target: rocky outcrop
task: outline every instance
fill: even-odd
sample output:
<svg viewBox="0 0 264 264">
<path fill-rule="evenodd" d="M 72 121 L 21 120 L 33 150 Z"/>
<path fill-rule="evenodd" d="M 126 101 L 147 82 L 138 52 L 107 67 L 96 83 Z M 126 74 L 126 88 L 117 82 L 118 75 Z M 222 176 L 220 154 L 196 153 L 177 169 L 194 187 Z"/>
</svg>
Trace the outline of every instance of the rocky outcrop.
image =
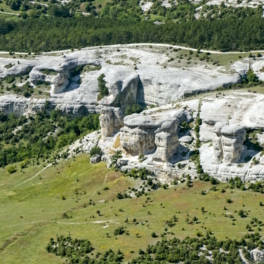
<svg viewBox="0 0 264 264">
<path fill-rule="evenodd" d="M 222 136 L 221 139 L 223 155 L 223 162 L 228 164 L 230 163 L 234 163 L 238 161 L 239 161 L 242 152 L 244 148 L 243 144 L 246 138 L 246 128 L 242 126 L 238 125 L 227 125 L 222 127 L 221 132 Z"/>
<path fill-rule="evenodd" d="M 144 65 L 139 65 L 137 71 L 140 77 L 138 102 L 140 103 L 164 105 L 175 101 L 179 98 L 186 96 L 184 95 L 196 94 L 197 92 L 214 90 L 216 88 L 220 86 L 224 86 L 230 83 L 236 83 L 240 81 L 240 77 L 238 73 L 232 75 L 220 73 L 215 69 L 210 69 L 195 67 L 190 69 L 174 68 L 168 68 L 164 69 L 163 67 L 148 65 L 147 67 Z"/>
<path fill-rule="evenodd" d="M 121 66 L 108 66 L 103 69 L 105 76 L 104 80 L 106 81 L 106 86 L 109 92 L 109 96 L 107 96 L 100 101 L 100 104 L 107 105 L 111 105 L 116 107 L 120 107 L 124 111 L 126 107 L 137 103 L 138 89 L 139 75 L 133 70 L 127 67 Z"/>
<path fill-rule="evenodd" d="M 239 161 L 242 152 L 244 148 L 243 143 L 245 141 L 246 131 L 245 127 L 237 125 L 223 125 L 225 124 L 218 122 L 220 123 L 216 123 L 214 128 L 215 136 L 213 140 L 213 144 L 214 156 L 217 162 L 220 163 L 222 162 L 227 164 L 232 163 Z"/>
<path fill-rule="evenodd" d="M 93 155 L 90 159 L 90 163 L 95 164 L 100 162 L 101 160 L 101 156 L 97 154 L 95 155 Z"/>
<path fill-rule="evenodd" d="M 263 264 L 264 262 L 264 251 L 257 248 L 255 249 L 253 249 L 250 253 L 252 260 L 253 260 L 257 263 L 259 264 Z"/>
<path fill-rule="evenodd" d="M 132 155 L 147 154 L 151 153 L 155 150 L 155 146 L 154 142 L 155 138 L 154 131 L 143 129 L 138 128 L 138 127 L 131 129 L 125 126 L 120 130 L 121 134 L 120 138 L 122 147 L 129 153 Z"/>
<path fill-rule="evenodd" d="M 156 64 L 167 64 L 169 59 L 167 55 L 151 51 L 143 50 L 133 47 L 116 49 L 105 47 L 101 49 L 97 48 L 72 52 L 59 56 L 37 56 L 24 59 L 1 58 L 0 63 L 0 79 L 10 75 L 22 75 L 29 74 L 30 78 L 27 80 L 36 85 L 40 82 L 47 82 L 51 86 L 49 99 L 55 107 L 65 109 L 69 112 L 74 111 L 73 105 L 83 105 L 88 111 L 97 104 L 108 106 L 121 107 L 123 111 L 128 105 L 132 105 L 138 103 L 143 105 L 147 104 L 162 105 L 175 101 L 187 94 L 193 94 L 201 91 L 212 90 L 220 86 L 238 82 L 240 78 L 239 74 L 235 73 L 222 73 L 214 66 L 206 68 L 198 66 L 193 66 L 188 69 L 167 66 L 166 69 Z M 106 86 L 110 94 L 98 102 L 98 83 L 97 79 L 101 74 L 105 75 Z M 79 75 L 72 78 L 70 73 L 77 67 L 86 65 L 96 65 L 102 68 L 96 71 L 84 71 Z M 13 96 L 5 95 L 9 97 L 9 101 L 13 99 Z M 32 104 L 37 102 L 32 99 Z M 138 65 L 135 71 L 135 64 Z M 51 69 L 52 73 L 47 72 Z"/>
<path fill-rule="evenodd" d="M 55 75 L 44 74 L 40 72 L 39 73 L 39 69 L 35 68 L 30 72 L 30 78 L 33 84 L 37 85 L 40 82 L 45 82 L 50 84 L 51 86 L 51 94 L 56 94 L 64 92 L 66 88 L 69 83 L 69 72 L 67 71 L 63 71 L 55 73 Z"/>
<path fill-rule="evenodd" d="M 100 122 L 101 130 L 101 134 L 103 139 L 110 136 L 114 133 L 118 131 L 123 125 L 123 114 L 120 108 L 108 107 L 107 109 L 106 107 L 101 109 Z"/>
<path fill-rule="evenodd" d="M 227 95 L 221 93 L 215 97 L 209 97 L 205 99 L 202 103 L 200 117 L 203 122 L 200 128 L 200 140 L 205 142 L 213 139 L 214 135 L 214 126 L 217 122 L 221 122 L 225 124 L 238 124 L 246 127 L 252 129 L 260 129 L 264 130 L 264 96 L 260 94 L 255 94 L 246 92 L 242 93 L 234 92 Z"/>
<path fill-rule="evenodd" d="M 179 143 L 178 142 L 177 128 L 179 123 L 187 120 L 191 120 L 192 117 L 188 111 L 182 109 L 180 110 L 171 109 L 163 112 L 159 112 L 146 111 L 140 114 L 135 114 L 125 117 L 124 122 L 124 127 L 120 130 L 121 134 L 120 138 L 122 147 L 129 153 L 133 155 L 154 153 L 155 149 L 156 150 L 155 154 L 153 158 L 160 161 L 167 161 L 175 152 Z"/>
<path fill-rule="evenodd" d="M 179 120 L 176 119 L 176 120 L 164 122 L 160 128 L 156 131 L 155 139 L 155 143 L 157 147 L 156 151 L 152 160 L 164 162 L 168 162 L 171 157 L 176 153 L 178 145 L 179 145 L 178 135 L 177 131 Z"/>
</svg>

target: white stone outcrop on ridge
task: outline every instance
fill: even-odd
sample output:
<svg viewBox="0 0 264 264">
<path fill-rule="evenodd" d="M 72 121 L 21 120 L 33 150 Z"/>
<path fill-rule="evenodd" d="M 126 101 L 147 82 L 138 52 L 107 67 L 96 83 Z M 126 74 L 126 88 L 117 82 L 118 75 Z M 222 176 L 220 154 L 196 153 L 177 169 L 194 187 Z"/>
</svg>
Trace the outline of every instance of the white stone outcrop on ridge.
<svg viewBox="0 0 264 264">
<path fill-rule="evenodd" d="M 29 80 L 34 86 L 41 81 L 50 84 L 50 98 L 46 98 L 51 102 L 51 106 L 56 107 L 67 113 L 78 114 L 92 112 L 96 111 L 96 105 L 111 106 L 120 107 L 124 110 L 126 106 L 136 104 L 163 105 L 173 102 L 186 95 L 212 90 L 220 86 L 236 83 L 240 81 L 240 75 L 245 69 L 245 63 L 241 66 L 235 65 L 233 71 L 224 73 L 223 69 L 215 66 L 206 67 L 197 65 L 186 68 L 179 68 L 168 65 L 165 69 L 163 64 L 168 64 L 170 56 L 163 52 L 151 51 L 151 49 L 139 49 L 135 47 L 117 49 L 104 47 L 78 51 L 70 52 L 60 56 L 37 56 L 26 59 L 0 58 L 0 78 L 4 78 L 9 75 L 19 76 L 29 74 Z M 106 86 L 110 94 L 98 102 L 98 83 L 97 79 L 101 74 L 105 75 Z M 33 93 L 30 103 L 22 96 L 18 99 L 25 104 L 23 111 L 30 111 L 34 108 L 39 109 L 41 101 L 36 100 Z M 0 99 L 3 103 L 0 107 L 4 112 L 6 108 L 12 111 L 12 104 L 17 102 L 11 94 L 1 95 Z M 86 71 L 72 78 L 70 73 L 77 67 L 86 65 L 101 67 L 101 69 L 94 71 Z M 264 66 L 264 61 L 257 61 L 259 67 Z M 45 70 L 53 70 L 52 74 L 45 73 Z"/>
</svg>

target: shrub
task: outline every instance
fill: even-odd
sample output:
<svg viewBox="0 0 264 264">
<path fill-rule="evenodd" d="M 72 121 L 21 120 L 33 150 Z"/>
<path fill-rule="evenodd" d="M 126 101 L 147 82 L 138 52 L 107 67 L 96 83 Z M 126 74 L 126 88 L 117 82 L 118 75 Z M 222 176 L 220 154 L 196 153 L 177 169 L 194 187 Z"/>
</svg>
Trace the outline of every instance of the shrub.
<svg viewBox="0 0 264 264">
<path fill-rule="evenodd" d="M 21 169 L 22 169 L 26 168 L 30 162 L 28 161 L 30 160 L 26 159 L 22 162 L 21 163 L 20 165 Z"/>
<path fill-rule="evenodd" d="M 118 228 L 114 230 L 114 234 L 115 236 L 124 234 L 125 230 L 124 231 L 124 227 L 118 227 Z"/>
<path fill-rule="evenodd" d="M 154 238 L 158 237 L 154 231 L 153 233 L 152 231 L 151 236 Z"/>
<path fill-rule="evenodd" d="M 211 184 L 215 185 L 220 183 L 219 182 L 219 181 L 213 177 L 211 177 L 210 180 Z"/>
<path fill-rule="evenodd" d="M 125 110 L 125 115 L 130 115 L 134 113 L 139 113 L 143 111 L 143 107 L 138 104 L 134 104 L 131 106 L 127 106 Z"/>
<path fill-rule="evenodd" d="M 101 148 L 97 146 L 96 146 L 92 148 L 90 152 L 90 156 L 99 155 L 101 156 L 102 152 Z"/>
<path fill-rule="evenodd" d="M 9 174 L 11 174 L 17 171 L 16 166 L 17 165 L 12 165 L 8 167 L 7 170 Z"/>
<path fill-rule="evenodd" d="M 117 166 L 118 158 L 119 160 L 122 156 L 122 153 L 119 149 L 115 154 L 111 156 L 111 162 L 110 167 L 112 167 L 116 168 Z"/>
<path fill-rule="evenodd" d="M 238 215 L 242 218 L 246 217 L 246 212 L 245 214 L 244 210 L 239 210 Z"/>
<path fill-rule="evenodd" d="M 29 91 L 25 91 L 23 95 L 24 95 L 24 97 L 28 98 L 29 96 L 30 98 L 31 94 Z"/>
<path fill-rule="evenodd" d="M 229 197 L 228 199 L 227 197 L 226 202 L 230 204 L 231 202 L 232 204 L 232 201 Z"/>
<path fill-rule="evenodd" d="M 5 78 L 5 79 L 7 83 L 11 83 L 15 81 L 15 77 L 11 75 L 10 75 Z"/>
<path fill-rule="evenodd" d="M 105 84 L 107 83 L 104 80 L 105 75 L 103 74 L 102 74 L 98 77 L 97 81 L 98 79 L 98 86 L 100 95 L 99 96 L 99 100 L 103 98 L 103 97 L 108 95 L 109 93 L 108 89 Z"/>
</svg>

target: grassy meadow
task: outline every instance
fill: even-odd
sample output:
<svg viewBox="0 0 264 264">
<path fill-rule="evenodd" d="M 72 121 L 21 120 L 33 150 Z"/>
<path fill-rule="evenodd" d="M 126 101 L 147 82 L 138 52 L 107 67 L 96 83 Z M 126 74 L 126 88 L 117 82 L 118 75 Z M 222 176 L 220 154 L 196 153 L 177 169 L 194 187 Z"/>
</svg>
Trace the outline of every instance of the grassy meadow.
<svg viewBox="0 0 264 264">
<path fill-rule="evenodd" d="M 125 262 L 138 255 L 138 250 L 146 248 L 148 244 L 154 244 L 164 236 L 168 238 L 176 237 L 181 238 L 188 236 L 196 237 L 198 230 L 204 235 L 209 228 L 218 239 L 235 238 L 240 238 L 247 233 L 246 226 L 255 217 L 261 220 L 264 214 L 264 208 L 259 205 L 260 201 L 264 202 L 263 194 L 227 188 L 227 184 L 222 183 L 217 186 L 217 190 L 210 190 L 213 186 L 208 182 L 194 181 L 193 186 L 189 188 L 184 184 L 166 189 L 162 188 L 137 198 L 118 200 L 116 194 L 131 187 L 139 186 L 141 182 L 128 177 L 124 177 L 120 173 L 107 169 L 105 163 L 90 165 L 88 155 L 82 155 L 49 167 L 34 178 L 34 175 L 43 169 L 43 166 L 33 166 L 9 175 L 5 169 L 0 168 L 0 238 L 0 255 L 1 263 L 64 263 L 65 259 L 47 253 L 45 248 L 51 237 L 70 234 L 74 238 L 90 240 L 95 249 L 93 254 L 111 249 L 116 250 L 120 249 L 125 255 Z M 123 225 L 130 235 L 114 236 L 114 230 Z M 179 221 L 172 227 L 168 227 L 167 223 L 175 214 Z M 262 226 L 252 226 L 253 230 L 263 235 Z M 241 209 L 248 213 L 247 217 L 241 218 L 237 213 Z M 197 223 L 191 224 L 186 222 L 187 217 L 190 221 L 195 215 L 198 219 Z M 157 239 L 150 236 L 153 232 L 157 234 Z M 206 195 L 201 195 L 202 191 L 206 191 Z M 227 203 L 227 199 L 231 199 L 232 203 Z M 222 189 L 227 189 L 223 194 Z M 204 211 L 200 210 L 204 206 Z"/>
</svg>

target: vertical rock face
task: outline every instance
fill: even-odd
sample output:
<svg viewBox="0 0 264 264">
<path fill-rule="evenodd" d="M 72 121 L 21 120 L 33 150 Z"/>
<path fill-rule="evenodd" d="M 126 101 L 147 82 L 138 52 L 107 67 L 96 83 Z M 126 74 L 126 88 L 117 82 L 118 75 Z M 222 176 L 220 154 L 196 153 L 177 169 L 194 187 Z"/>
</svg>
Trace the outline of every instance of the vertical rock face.
<svg viewBox="0 0 264 264">
<path fill-rule="evenodd" d="M 123 125 L 123 114 L 120 108 L 109 107 L 107 108 L 102 108 L 101 113 L 102 113 L 99 119 L 100 121 L 101 130 L 102 138 L 108 137 L 119 130 Z"/>
<path fill-rule="evenodd" d="M 129 105 L 134 105 L 137 101 L 138 87 L 139 77 L 137 73 L 133 70 L 127 67 L 123 66 L 108 66 L 103 69 L 105 76 L 104 80 L 106 81 L 106 86 L 109 92 L 109 95 L 100 100 L 100 104 L 105 105 L 110 105 L 116 107 L 120 107 L 123 111 Z"/>
<path fill-rule="evenodd" d="M 151 112 L 151 109 L 138 114 L 133 114 L 125 117 L 124 122 L 125 126 L 121 129 L 120 138 L 122 147 L 129 153 L 133 155 L 144 154 L 148 154 L 152 153 L 156 150 L 152 158 L 157 161 L 168 162 L 171 157 L 176 151 L 179 144 L 178 135 L 178 124 L 184 121 L 188 121 L 192 118 L 188 111 L 171 109 L 170 110 Z"/>
<path fill-rule="evenodd" d="M 223 123 L 216 123 L 214 129 L 215 137 L 214 135 L 213 144 L 214 156 L 217 162 L 221 163 L 221 161 L 224 163 L 228 164 L 237 162 L 240 159 L 243 148 L 244 150 L 243 143 L 245 140 L 246 135 L 246 131 L 245 127 L 237 125 L 223 125 Z"/>
<path fill-rule="evenodd" d="M 62 93 L 66 88 L 69 82 L 68 80 L 69 76 L 69 73 L 67 72 L 60 72 L 62 73 L 58 73 L 54 79 L 52 80 L 51 85 L 51 93 L 53 94 Z"/>
<path fill-rule="evenodd" d="M 179 143 L 177 131 L 178 126 L 178 122 L 179 121 L 176 120 L 172 121 L 168 121 L 164 122 L 160 128 L 156 131 L 155 139 L 155 143 L 157 147 L 157 149 L 153 158 L 154 160 L 164 162 L 168 162 L 170 158 L 177 150 Z"/>
<path fill-rule="evenodd" d="M 110 92 L 116 86 L 116 88 L 118 92 L 113 103 L 111 103 L 115 106 L 116 105 L 120 106 L 123 111 L 127 106 L 135 104 L 137 102 L 137 98 L 138 86 L 139 77 L 136 73 L 132 72 L 130 75 L 121 82 L 120 81 L 115 85 L 113 85 L 114 87 L 111 87 Z"/>
<path fill-rule="evenodd" d="M 147 154 L 155 150 L 155 143 L 154 145 L 155 137 L 154 132 L 149 130 L 145 130 L 138 128 L 131 129 L 127 127 L 123 127 L 121 130 L 121 134 L 120 138 L 122 147 L 129 153 L 133 155 L 143 154 Z"/>
<path fill-rule="evenodd" d="M 244 148 L 243 145 L 244 140 L 245 142 L 246 134 L 246 128 L 238 125 L 229 125 L 231 126 L 226 125 L 221 129 L 222 137 L 221 142 L 222 140 L 223 156 L 223 162 L 226 163 L 234 163 L 238 161 Z"/>
</svg>

